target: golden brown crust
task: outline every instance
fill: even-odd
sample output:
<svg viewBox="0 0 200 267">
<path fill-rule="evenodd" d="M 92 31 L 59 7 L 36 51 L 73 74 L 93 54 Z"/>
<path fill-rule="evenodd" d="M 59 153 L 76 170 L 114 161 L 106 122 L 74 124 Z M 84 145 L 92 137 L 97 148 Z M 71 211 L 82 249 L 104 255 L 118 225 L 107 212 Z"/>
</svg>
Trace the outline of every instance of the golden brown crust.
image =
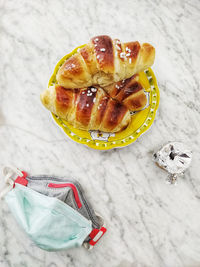
<svg viewBox="0 0 200 267">
<path fill-rule="evenodd" d="M 84 130 L 98 130 L 106 132 L 115 132 L 119 131 L 128 125 L 131 120 L 129 110 L 125 106 L 116 101 L 111 99 L 101 88 L 91 87 L 86 89 L 74 90 L 66 89 L 58 85 L 56 85 L 49 88 L 41 94 L 41 100 L 45 107 L 60 117 L 66 120 L 75 127 Z"/>
<path fill-rule="evenodd" d="M 144 54 L 143 59 L 144 57 L 144 61 L 148 61 L 149 57 L 154 57 L 155 55 L 155 51 L 154 47 L 147 43 L 143 43 L 142 47 L 142 51 Z"/>
<path fill-rule="evenodd" d="M 131 97 L 129 97 L 123 101 L 123 104 L 128 108 L 133 111 L 137 111 L 143 109 L 147 102 L 147 100 L 146 96 L 142 90 L 139 91 Z"/>
<path fill-rule="evenodd" d="M 94 45 L 94 49 L 96 56 L 97 61 L 99 65 L 99 70 L 103 71 L 106 73 L 113 73 L 114 71 L 114 62 L 113 45 L 112 40 L 109 36 L 103 35 L 101 36 L 95 37 L 91 39 L 92 44 Z"/>
<path fill-rule="evenodd" d="M 59 84 L 66 88 L 80 88 L 92 86 L 94 84 L 98 84 L 101 86 L 106 86 L 113 83 L 130 77 L 136 73 L 142 71 L 153 64 L 155 55 L 155 49 L 151 45 L 146 43 L 142 45 L 137 42 L 122 43 L 118 40 L 113 40 L 108 36 L 105 35 L 92 38 L 90 43 L 89 43 L 79 50 L 60 67 L 57 74 L 57 80 Z"/>
<path fill-rule="evenodd" d="M 113 40 L 108 36 L 105 35 L 92 38 L 90 42 L 82 48 L 77 50 L 77 53 L 66 60 L 57 73 L 57 80 L 59 84 L 54 87 L 48 88 L 41 96 L 41 100 L 45 107 L 55 114 L 71 123 L 74 127 L 85 130 L 98 130 L 108 132 L 117 132 L 127 127 L 130 121 L 130 115 L 129 110 L 136 111 L 140 110 L 146 105 L 147 101 L 146 95 L 142 86 L 139 82 L 139 76 L 135 74 L 145 69 L 153 64 L 155 55 L 155 49 L 149 44 L 145 43 L 141 45 L 137 42 L 122 43 L 117 39 Z M 104 87 L 106 93 L 99 87 L 91 87 L 94 83 Z"/>
<path fill-rule="evenodd" d="M 93 55 L 93 47 L 92 47 L 88 45 L 85 46 L 79 50 L 79 52 L 85 62 L 86 65 L 90 73 L 95 73 L 97 71 L 96 60 Z"/>
<path fill-rule="evenodd" d="M 125 57 L 122 57 L 121 54 L 123 52 L 122 47 L 122 45 L 119 39 L 114 39 L 113 41 L 115 48 L 115 57 L 121 60 L 121 61 L 125 61 Z"/>
<path fill-rule="evenodd" d="M 84 71 L 83 67 L 80 61 L 76 56 L 74 56 L 70 57 L 63 65 L 63 69 L 62 74 L 64 77 L 69 77 L 73 76 L 75 78 L 77 76 L 81 75 Z"/>
<path fill-rule="evenodd" d="M 141 48 L 141 47 L 138 41 L 134 42 L 132 42 L 124 43 L 124 48 L 126 49 L 124 49 L 126 53 L 126 58 L 129 59 L 127 60 L 132 59 L 132 61 L 136 60 L 136 59 L 138 56 L 139 52 Z"/>
<path fill-rule="evenodd" d="M 151 66 L 149 66 L 149 62 L 153 62 L 155 57 L 155 48 L 149 44 L 147 43 L 143 43 L 145 44 L 142 44 L 140 52 L 140 56 L 137 69 L 137 73 L 140 72 L 141 67 L 143 66 L 144 70 L 145 69 Z"/>
<path fill-rule="evenodd" d="M 77 99 L 76 116 L 76 120 L 82 124 L 83 125 L 87 127 L 89 124 L 93 107 L 94 103 L 94 100 L 96 96 L 96 92 L 93 92 L 91 95 L 91 88 L 87 88 L 89 89 L 82 90 L 80 91 L 78 101 Z"/>
<path fill-rule="evenodd" d="M 147 102 L 147 99 L 144 90 L 142 86 L 139 82 L 139 75 L 137 74 L 125 80 L 123 80 L 117 83 L 113 83 L 113 84 L 104 88 L 109 95 L 113 98 L 122 103 L 128 108 L 132 111 L 135 111 L 143 109 Z"/>
<path fill-rule="evenodd" d="M 64 63 L 60 68 L 56 76 L 59 84 L 66 88 L 70 88 L 72 89 L 84 87 L 85 80 L 91 83 L 90 65 L 89 64 L 87 65 L 84 59 L 81 55 L 80 53 L 76 53 L 76 54 L 72 56 L 64 62 Z"/>
<path fill-rule="evenodd" d="M 111 132 L 116 128 L 123 119 L 127 112 L 127 108 L 125 106 L 118 102 L 112 99 L 109 99 L 103 121 L 103 124 L 106 129 Z"/>
<path fill-rule="evenodd" d="M 126 82 L 119 84 L 118 95 L 117 93 L 116 99 L 120 102 L 122 102 L 127 98 L 132 95 L 137 93 L 139 91 L 143 90 L 143 88 L 141 84 L 139 82 L 135 81 L 135 77 L 132 77 L 132 79 L 130 78 L 124 81 Z"/>
<path fill-rule="evenodd" d="M 108 102 L 109 102 L 109 97 L 103 94 L 103 95 L 104 96 L 100 97 L 98 107 L 97 106 L 96 122 L 97 124 L 101 125 L 102 122 L 104 117 Z"/>
<path fill-rule="evenodd" d="M 61 86 L 57 85 L 55 88 L 56 92 L 56 97 L 57 103 L 58 103 L 64 107 L 67 108 L 72 107 L 73 95 L 73 91 L 70 89 L 66 89 Z"/>
</svg>

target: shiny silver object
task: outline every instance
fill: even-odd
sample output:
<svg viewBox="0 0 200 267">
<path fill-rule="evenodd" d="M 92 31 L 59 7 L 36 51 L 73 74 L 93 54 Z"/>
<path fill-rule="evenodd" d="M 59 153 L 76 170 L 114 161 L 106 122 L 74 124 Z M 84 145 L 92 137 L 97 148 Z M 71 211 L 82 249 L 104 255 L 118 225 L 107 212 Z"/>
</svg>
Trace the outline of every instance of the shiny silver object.
<svg viewBox="0 0 200 267">
<path fill-rule="evenodd" d="M 155 162 L 156 162 L 158 166 L 166 170 L 169 174 L 167 180 L 167 182 L 171 184 L 175 184 L 177 180 L 178 177 L 182 176 L 185 171 L 190 165 L 192 158 L 192 151 L 184 144 L 180 142 L 170 142 L 162 147 L 162 148 L 155 153 L 153 154 L 153 158 Z"/>
</svg>

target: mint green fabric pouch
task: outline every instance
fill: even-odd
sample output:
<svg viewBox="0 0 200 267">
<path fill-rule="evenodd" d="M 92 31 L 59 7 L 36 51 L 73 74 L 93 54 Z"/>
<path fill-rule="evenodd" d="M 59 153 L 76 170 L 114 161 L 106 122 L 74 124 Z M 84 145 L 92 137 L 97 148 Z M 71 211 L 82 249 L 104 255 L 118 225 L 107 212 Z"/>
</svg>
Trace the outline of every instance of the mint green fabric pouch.
<svg viewBox="0 0 200 267">
<path fill-rule="evenodd" d="M 7 168 L 4 173 L 5 177 L 5 187 L 0 193 L 0 199 L 4 197 L 11 211 L 18 223 L 36 245 L 42 249 L 49 251 L 56 251 L 83 246 L 88 249 L 91 249 L 106 232 L 106 228 L 102 226 L 102 218 L 96 214 L 84 196 L 83 191 L 79 183 L 73 180 L 64 180 L 60 178 L 52 176 L 28 176 L 26 172 L 11 169 Z"/>
<path fill-rule="evenodd" d="M 25 231 L 34 243 L 41 248 L 50 251 L 54 251 L 72 248 L 81 246 L 86 238 L 92 230 L 92 223 L 69 206 L 58 199 L 46 196 L 19 184 L 15 184 L 15 188 L 6 194 L 5 199 L 11 211 L 19 224 Z"/>
</svg>

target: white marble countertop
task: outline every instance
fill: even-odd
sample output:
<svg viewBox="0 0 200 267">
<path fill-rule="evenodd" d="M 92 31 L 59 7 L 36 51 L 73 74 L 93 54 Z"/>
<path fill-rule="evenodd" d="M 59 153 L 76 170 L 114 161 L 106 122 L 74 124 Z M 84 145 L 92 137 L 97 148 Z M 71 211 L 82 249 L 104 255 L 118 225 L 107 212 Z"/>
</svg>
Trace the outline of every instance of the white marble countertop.
<svg viewBox="0 0 200 267">
<path fill-rule="evenodd" d="M 5 203 L 0 204 L 0 266 L 25 267 L 87 267 L 91 266 L 118 267 L 200 267 L 200 143 L 199 126 L 200 116 L 200 91 L 198 70 L 200 59 L 199 43 L 200 39 L 200 4 L 199 0 L 155 1 L 146 0 L 136 1 L 109 1 L 85 0 L 67 1 L 62 0 L 52 1 L 23 1 L 3 0 L 0 4 L 0 74 L 1 86 L 0 109 L 0 168 L 10 163 L 32 174 L 55 174 L 75 178 L 80 181 L 95 209 L 104 216 L 109 230 L 93 251 L 88 252 L 84 248 L 54 253 L 45 252 L 34 246 L 28 238 L 22 234 Z M 157 77 L 161 96 L 160 105 L 155 122 L 149 131 L 140 137 L 138 141 L 127 147 L 104 152 L 93 150 L 69 140 L 53 122 L 48 111 L 41 105 L 39 95 L 46 87 L 55 65 L 60 58 L 77 46 L 86 43 L 90 37 L 101 34 L 107 34 L 125 41 L 137 40 L 152 43 L 156 49 L 156 58 L 153 69 Z M 152 162 L 152 152 L 171 139 L 187 142 L 194 152 L 192 165 L 185 175 L 184 179 L 180 179 L 177 186 L 170 186 L 165 183 L 166 173 Z"/>
</svg>

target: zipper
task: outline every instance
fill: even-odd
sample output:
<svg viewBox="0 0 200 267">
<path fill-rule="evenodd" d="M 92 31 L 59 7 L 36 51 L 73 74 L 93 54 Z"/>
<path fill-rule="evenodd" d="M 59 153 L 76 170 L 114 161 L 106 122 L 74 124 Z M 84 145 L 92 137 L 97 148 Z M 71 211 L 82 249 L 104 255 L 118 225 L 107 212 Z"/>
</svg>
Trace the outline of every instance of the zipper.
<svg viewBox="0 0 200 267">
<path fill-rule="evenodd" d="M 83 195 L 81 190 L 82 190 L 81 186 L 77 183 L 77 188 L 79 188 L 81 197 L 82 197 L 82 200 L 85 205 L 86 209 L 91 220 L 96 227 L 96 228 L 100 228 L 101 226 L 95 219 L 92 215 L 89 207 L 86 200 L 85 199 L 84 195 Z"/>
<path fill-rule="evenodd" d="M 82 207 L 81 201 L 80 201 L 77 189 L 76 188 L 74 185 L 75 184 L 70 183 L 58 184 L 53 183 L 49 183 L 48 186 L 48 187 L 53 188 L 59 188 L 70 187 L 72 189 L 75 199 L 76 202 L 79 209 Z"/>
<path fill-rule="evenodd" d="M 98 228 L 102 227 L 100 225 L 93 216 L 91 212 L 90 211 L 90 207 L 89 207 L 85 198 L 82 192 L 82 188 L 80 184 L 76 181 L 73 181 L 76 183 L 76 187 L 81 191 L 79 193 L 82 200 L 84 204 L 90 218 L 92 222 L 96 227 L 94 228 Z M 52 181 L 52 180 L 60 182 L 62 182 L 65 180 L 58 178 L 60 177 L 54 177 L 53 179 L 46 175 L 39 175 L 36 177 L 32 176 L 26 177 L 29 178 L 31 180 L 41 180 L 42 177 L 42 180 L 48 180 Z"/>
</svg>

